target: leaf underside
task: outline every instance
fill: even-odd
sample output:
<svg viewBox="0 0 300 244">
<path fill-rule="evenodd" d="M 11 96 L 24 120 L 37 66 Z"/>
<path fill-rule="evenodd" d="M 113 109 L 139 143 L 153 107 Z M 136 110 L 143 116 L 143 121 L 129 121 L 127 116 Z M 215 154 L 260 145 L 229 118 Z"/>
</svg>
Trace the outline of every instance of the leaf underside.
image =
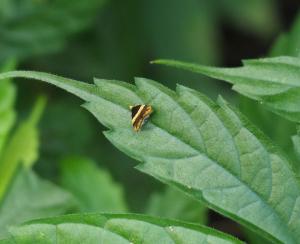
<svg viewBox="0 0 300 244">
<path fill-rule="evenodd" d="M 287 159 L 264 135 L 255 128 L 240 114 L 232 108 L 221 98 L 215 103 L 196 91 L 179 85 L 176 92 L 172 91 L 153 81 L 142 78 L 137 78 L 134 85 L 118 81 L 103 80 L 95 79 L 95 84 L 88 84 L 44 73 L 20 71 L 0 74 L 0 79 L 11 77 L 20 77 L 37 79 L 50 83 L 68 91 L 80 97 L 86 101 L 84 105 L 100 122 L 110 129 L 103 134 L 117 147 L 130 156 L 142 162 L 137 168 L 142 171 L 164 182 L 177 187 L 197 199 L 206 202 L 209 207 L 235 220 L 272 241 L 280 241 L 286 243 L 297 243 L 300 239 L 300 187 Z M 149 121 L 138 134 L 131 129 L 129 106 L 135 104 L 149 104 L 153 107 L 154 112 Z"/>
<path fill-rule="evenodd" d="M 300 59 L 296 57 L 280 56 L 282 57 L 266 58 L 251 60 L 243 60 L 244 67 L 228 68 L 219 68 L 200 65 L 172 60 L 159 60 L 152 62 L 158 64 L 162 64 L 199 73 L 214 78 L 226 81 L 232 84 L 234 90 L 243 95 L 260 102 L 260 103 L 273 112 L 285 118 L 294 122 L 300 122 L 300 83 L 299 79 L 300 75 Z"/>
<path fill-rule="evenodd" d="M 144 244 L 169 243 L 192 243 L 241 243 L 241 242 L 227 235 L 207 227 L 191 224 L 140 215 L 94 214 L 78 214 L 76 215 L 69 215 L 53 218 L 37 220 L 11 229 L 11 238 L 6 240 L 0 241 L 0 243 L 113 243 L 146 243 Z"/>
</svg>

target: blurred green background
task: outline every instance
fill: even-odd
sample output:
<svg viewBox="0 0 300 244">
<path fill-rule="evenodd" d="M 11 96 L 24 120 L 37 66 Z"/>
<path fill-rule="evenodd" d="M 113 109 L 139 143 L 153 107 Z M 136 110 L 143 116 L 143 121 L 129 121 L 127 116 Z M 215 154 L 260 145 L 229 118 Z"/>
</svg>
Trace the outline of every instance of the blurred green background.
<svg viewBox="0 0 300 244">
<path fill-rule="evenodd" d="M 159 58 L 168 58 L 221 66 L 236 66 L 241 64 L 241 59 L 256 58 L 269 55 L 273 43 L 280 34 L 289 30 L 297 16 L 300 2 L 296 0 L 164 0 L 130 0 L 126 1 L 108 0 L 87 0 L 81 1 L 59 0 L 0 0 L 0 66 L 4 65 L 8 60 L 15 59 L 18 69 L 27 69 L 48 72 L 92 83 L 93 77 L 122 80 L 132 82 L 135 76 L 141 76 L 157 80 L 172 88 L 179 83 L 195 88 L 215 99 L 219 93 L 238 107 L 267 134 L 288 152 L 290 157 L 295 158 L 291 150 L 290 135 L 296 132 L 294 125 L 266 111 L 257 109 L 256 104 L 232 92 L 226 84 L 208 79 L 197 75 L 164 67 L 150 65 L 149 61 Z M 19 121 L 26 117 L 39 93 L 48 96 L 48 103 L 40 123 L 41 143 L 39 151 L 39 158 L 34 168 L 39 175 L 87 199 L 86 191 L 96 191 L 106 186 L 100 182 L 85 182 L 85 176 L 79 174 L 80 169 L 76 163 L 66 163 L 75 157 L 86 157 L 93 161 L 110 176 L 109 181 L 117 181 L 117 191 L 124 191 L 125 203 L 117 204 L 115 209 L 154 214 L 206 223 L 240 237 L 246 238 L 235 224 L 216 214 L 198 209 L 194 202 L 185 203 L 184 197 L 169 189 L 164 190 L 162 184 L 134 169 L 136 162 L 114 148 L 104 137 L 100 131 L 106 130 L 87 112 L 79 106 L 82 102 L 59 89 L 31 81 L 16 82 L 17 90 L 16 108 Z M 71 188 L 76 182 L 72 182 L 71 177 L 82 177 L 82 190 Z M 92 201 L 82 205 L 82 210 L 94 210 Z M 85 169 L 87 179 L 94 166 L 93 164 Z M 178 202 L 177 208 L 169 209 L 168 204 Z M 275 119 L 280 126 L 274 127 L 275 123 L 269 124 Z"/>
</svg>

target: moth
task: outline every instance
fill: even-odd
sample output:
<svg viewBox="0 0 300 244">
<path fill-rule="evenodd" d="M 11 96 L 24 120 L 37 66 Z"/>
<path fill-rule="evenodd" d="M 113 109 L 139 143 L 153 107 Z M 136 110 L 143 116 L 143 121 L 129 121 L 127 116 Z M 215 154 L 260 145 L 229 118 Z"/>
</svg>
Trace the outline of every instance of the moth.
<svg viewBox="0 0 300 244">
<path fill-rule="evenodd" d="M 153 111 L 153 109 L 150 105 L 146 105 L 142 104 L 143 105 L 138 105 L 130 106 L 131 111 L 132 115 L 132 119 L 131 121 L 134 131 L 138 132 L 146 122 L 149 117 Z"/>
</svg>

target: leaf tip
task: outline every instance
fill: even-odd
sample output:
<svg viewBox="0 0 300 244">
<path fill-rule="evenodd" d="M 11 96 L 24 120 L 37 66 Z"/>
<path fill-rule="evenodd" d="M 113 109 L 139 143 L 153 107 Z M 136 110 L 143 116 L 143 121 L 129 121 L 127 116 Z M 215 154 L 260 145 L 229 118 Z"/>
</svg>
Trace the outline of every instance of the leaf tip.
<svg viewBox="0 0 300 244">
<path fill-rule="evenodd" d="M 150 83 L 155 81 L 146 78 L 140 77 L 134 77 L 134 82 L 138 88 L 140 85 L 146 84 L 144 83 Z"/>
<path fill-rule="evenodd" d="M 158 59 L 150 61 L 150 64 L 162 64 L 167 63 L 168 60 L 164 59 Z"/>
</svg>

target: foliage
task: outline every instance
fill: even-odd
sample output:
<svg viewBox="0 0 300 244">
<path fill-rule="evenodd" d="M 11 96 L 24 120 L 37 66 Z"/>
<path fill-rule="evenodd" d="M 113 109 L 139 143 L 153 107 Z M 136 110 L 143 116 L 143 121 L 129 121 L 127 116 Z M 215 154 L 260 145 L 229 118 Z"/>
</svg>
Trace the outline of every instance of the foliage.
<svg viewBox="0 0 300 244">
<path fill-rule="evenodd" d="M 294 149 L 298 158 L 299 162 L 300 160 L 300 128 L 298 124 L 297 130 L 297 134 L 293 136 L 292 135 L 293 146 L 294 144 Z"/>
<path fill-rule="evenodd" d="M 224 1 L 216 1 L 219 7 L 226 17 L 230 20 L 232 24 L 240 28 L 245 31 L 246 29 L 250 32 L 257 33 L 263 36 L 270 35 L 279 26 L 278 19 L 278 14 L 276 10 L 276 6 L 273 1 L 269 0 L 253 0 L 249 1 L 229 0 Z M 239 21 L 242 19 L 244 21 Z"/>
<path fill-rule="evenodd" d="M 193 0 L 186 2 L 178 0 L 148 0 L 118 1 L 92 0 L 73 2 L 66 0 L 2 0 L 0 4 L 0 65 L 6 64 L 0 77 L 0 243 L 104 242 L 109 243 L 240 243 L 235 238 L 198 224 L 206 224 L 251 243 L 299 243 L 300 148 L 298 87 L 300 14 L 296 19 L 289 32 L 282 33 L 269 51 L 265 51 L 266 44 L 274 39 L 274 34 L 289 22 L 296 9 L 296 4 L 266 0 Z M 131 116 L 128 106 L 142 103 L 153 105 L 154 112 L 138 134 L 132 131 Z M 80 79 L 89 79 L 91 74 L 123 80 L 130 80 L 137 74 L 163 81 L 163 85 L 148 79 L 136 78 L 135 85 L 114 80 L 96 79 L 93 85 L 45 73 L 33 72 L 4 72 L 16 69 L 15 62 L 21 70 L 42 70 Z M 197 74 L 179 69 L 172 72 L 162 67 L 148 65 L 148 61 L 157 57 L 187 60 L 205 65 L 197 65 L 170 60 L 164 62 L 186 69 L 193 69 L 206 74 L 201 83 Z M 66 96 L 61 90 L 33 82 L 12 83 L 10 77 L 22 77 L 43 80 L 78 96 Z M 40 100 L 27 120 L 28 109 L 37 93 L 46 93 L 50 104 L 39 121 L 46 101 Z M 240 110 L 230 106 L 220 95 L 215 103 L 197 90 L 215 98 L 220 93 Z M 247 59 L 241 68 L 215 68 L 207 65 L 238 66 L 241 58 Z M 239 94 L 232 92 L 227 84 L 218 82 L 210 78 L 216 78 L 228 81 Z M 92 113 L 77 109 L 81 99 L 85 101 L 84 107 Z M 134 160 L 142 162 L 135 168 L 147 174 L 142 174 L 133 168 Z M 168 89 L 165 85 L 173 89 L 178 81 L 184 85 L 177 85 L 176 91 Z M 270 58 L 253 59 L 266 53 Z M 132 211 L 148 215 L 123 214 Z M 97 134 L 105 128 L 104 138 Z M 18 87 L 18 98 L 16 102 L 16 87 Z M 253 126 L 252 122 L 264 132 Z"/>
<path fill-rule="evenodd" d="M 277 12 L 277 3 L 271 0 L 246 0 L 242 1 L 232 0 L 191 0 L 187 1 L 175 0 L 151 0 L 132 0 L 128 1 L 108 1 L 102 10 L 93 26 L 77 38 L 72 39 L 67 48 L 55 55 L 50 55 L 29 60 L 26 64 L 30 69 L 48 71 L 57 74 L 62 74 L 83 79 L 89 79 L 91 74 L 102 77 L 110 77 L 114 79 L 130 80 L 134 75 L 141 74 L 152 77 L 165 82 L 171 87 L 179 80 L 187 85 L 195 87 L 211 94 L 216 94 L 217 85 L 210 83 L 195 84 L 197 77 L 181 72 L 167 72 L 163 70 L 154 70 L 148 66 L 148 61 L 157 57 L 184 59 L 207 64 L 219 64 L 223 59 L 222 55 L 223 51 L 221 39 L 224 25 L 236 31 L 248 32 L 259 40 L 272 38 L 279 27 L 280 17 Z M 235 21 L 242 16 L 244 21 Z"/>
<path fill-rule="evenodd" d="M 0 127 L 0 155 L 1 153 L 4 145 L 11 128 L 13 126 L 15 119 L 15 112 L 13 106 L 14 106 L 15 98 L 16 94 L 15 87 L 8 78 L 7 80 L 2 81 L 0 84 L 0 118 L 1 122 Z M 13 70 L 14 65 L 15 66 L 13 61 L 9 62 L 7 62 L 7 64 L 3 67 L 2 71 L 4 72 L 6 71 Z"/>
<path fill-rule="evenodd" d="M 65 98 L 61 99 L 50 98 L 45 111 L 44 115 L 41 119 L 40 126 L 41 140 L 40 167 L 45 167 L 43 170 L 49 170 L 46 166 L 50 165 L 53 166 L 54 162 L 59 161 L 58 159 L 67 155 L 84 155 L 88 149 L 92 147 L 93 143 L 92 139 L 94 135 L 95 128 L 91 125 L 89 115 L 83 111 L 78 109 L 79 103 L 73 100 Z M 68 116 L 65 116 L 65 107 L 68 107 Z M 56 118 L 60 118 L 64 117 L 64 123 Z M 79 127 L 81 132 L 82 133 L 77 133 Z"/>
<path fill-rule="evenodd" d="M 274 145 L 243 116 L 232 108 L 220 97 L 216 104 L 200 93 L 179 85 L 176 93 L 153 81 L 141 78 L 135 80 L 136 86 L 121 82 L 95 79 L 95 85 L 85 83 L 45 73 L 25 71 L 16 71 L 1 74 L 0 78 L 21 77 L 41 80 L 57 86 L 70 92 L 80 97 L 86 101 L 85 107 L 103 124 L 110 129 L 103 134 L 116 146 L 131 157 L 143 162 L 137 168 L 143 172 L 147 173 L 164 182 L 177 187 L 199 200 L 206 202 L 213 209 L 239 222 L 268 239 L 291 243 L 299 239 L 299 228 L 298 215 L 300 188 L 299 183 L 290 167 L 290 163 L 278 148 Z M 151 104 L 155 112 L 150 123 L 145 127 L 142 133 L 134 133 L 131 129 L 129 105 L 141 103 Z"/>
<path fill-rule="evenodd" d="M 7 195 L 1 204 L 0 211 L 0 235 L 5 234 L 8 227 L 36 218 L 55 216 L 73 211 L 78 208 L 78 205 L 74 198 L 71 194 L 56 186 L 51 182 L 44 180 L 39 177 L 30 169 L 23 167 L 21 167 L 16 173 Z"/>
<path fill-rule="evenodd" d="M 45 104 L 44 98 L 40 98 L 37 103 L 29 119 L 21 124 L 15 132 L 8 143 L 1 157 L 0 164 L 0 200 L 2 200 L 6 190 L 10 183 L 16 171 L 21 164 L 28 168 L 32 165 L 37 158 L 38 137 L 37 133 L 36 125 L 39 119 L 41 113 Z"/>
<path fill-rule="evenodd" d="M 284 33 L 280 35 L 273 45 L 273 46 L 270 53 L 271 56 L 280 56 L 285 55 L 297 57 L 300 57 L 300 12 L 295 20 L 293 25 L 291 29 L 288 33 Z"/>
<path fill-rule="evenodd" d="M 160 60 L 154 61 L 154 63 L 167 65 L 188 70 L 206 75 L 215 78 L 224 80 L 232 84 L 234 90 L 250 98 L 258 101 L 272 111 L 294 122 L 300 122 L 300 107 L 298 106 L 300 102 L 300 94 L 298 78 L 299 75 L 300 59 L 286 56 L 281 57 L 265 58 L 254 60 L 244 60 L 243 62 L 244 66 L 236 68 L 218 68 L 169 60 Z"/>
<path fill-rule="evenodd" d="M 41 97 L 37 102 L 30 116 L 27 120 L 20 124 L 8 141 L 0 158 L 0 234 L 4 235 L 8 226 L 20 223 L 33 218 L 43 216 L 45 217 L 68 212 L 76 206 L 74 199 L 70 194 L 60 189 L 49 182 L 40 179 L 30 168 L 37 159 L 39 142 L 38 137 L 37 124 L 45 105 L 45 98 Z"/>
<path fill-rule="evenodd" d="M 198 76 L 178 71 L 171 72 L 148 65 L 149 60 L 158 57 L 171 57 L 190 60 L 207 64 L 220 64 L 224 59 L 224 48 L 229 49 L 223 40 L 224 32 L 228 29 L 236 33 L 243 33 L 252 37 L 259 41 L 270 41 L 279 29 L 281 20 L 277 8 L 278 3 L 268 0 L 261 0 L 257 1 L 249 0 L 240 1 L 198 0 L 183 1 L 179 0 L 134 0 L 130 1 L 108 1 L 97 9 L 95 16 L 93 9 L 91 14 L 92 20 L 86 27 L 79 32 L 66 36 L 63 48 L 45 51 L 50 42 L 42 40 L 40 46 L 44 46 L 45 54 L 37 56 L 33 53 L 29 53 L 20 65 L 19 69 L 39 70 L 84 80 L 90 79 L 91 75 L 129 81 L 133 76 L 140 75 L 153 78 L 162 82 L 170 87 L 175 87 L 175 81 L 197 89 L 209 95 L 217 94 L 220 87 L 214 83 L 196 83 Z M 18 105 L 21 112 L 28 109 L 30 100 L 36 96 L 37 90 L 41 90 L 49 96 L 49 101 L 43 118 L 40 124 L 41 134 L 41 146 L 40 157 L 35 167 L 38 173 L 42 176 L 57 182 L 60 158 L 71 154 L 87 156 L 109 171 L 118 182 L 122 182 L 131 211 L 142 212 L 147 204 L 148 199 L 152 192 L 161 190 L 161 184 L 133 169 L 134 161 L 114 148 L 104 137 L 100 137 L 96 131 L 100 131 L 103 127 L 96 123 L 90 114 L 78 109 L 78 100 L 68 97 L 58 90 L 34 83 L 18 83 L 19 88 Z M 243 16 L 242 24 L 235 20 Z M 18 13 L 27 12 L 20 7 Z M 46 5 L 50 2 L 42 0 Z M 61 29 L 59 24 L 56 29 Z M 61 35 L 56 37 L 61 40 Z M 231 42 L 231 37 L 227 42 Z M 68 7 L 72 8 L 71 3 Z"/>
<path fill-rule="evenodd" d="M 70 157 L 63 160 L 61 164 L 61 183 L 62 187 L 72 193 L 78 200 L 80 204 L 80 208 L 82 212 L 121 212 L 125 212 L 127 208 L 121 186 L 116 184 L 112 179 L 108 172 L 103 169 L 98 168 L 95 163 L 90 160 L 78 157 Z"/>
<path fill-rule="evenodd" d="M 149 200 L 147 207 L 145 211 L 148 214 L 155 216 L 160 216 L 168 218 L 177 219 L 197 223 L 205 224 L 207 221 L 207 209 L 204 204 L 202 204 L 184 193 L 183 195 L 181 191 L 176 190 L 176 188 L 167 187 L 164 192 L 158 193 L 154 193 Z"/>
<path fill-rule="evenodd" d="M 82 215 L 75 215 L 63 216 L 54 218 L 38 220 L 10 229 L 11 239 L 0 241 L 0 243 L 55 243 L 59 242 L 64 243 L 79 243 L 83 242 L 88 243 L 155 243 L 216 243 L 240 243 L 238 240 L 209 228 L 197 225 L 139 215 L 96 214 L 86 214 Z"/>
<path fill-rule="evenodd" d="M 104 0 L 92 0 L 71 2 L 67 0 L 41 1 L 34 1 L 30 0 L 14 1 L 1 1 L 0 6 L 0 36 L 1 34 L 0 47 L 1 51 L 0 58 L 0 63 L 12 57 L 16 58 L 19 60 L 29 56 L 51 52 L 58 50 L 64 45 L 68 36 L 85 28 L 93 19 L 99 7 L 103 5 Z"/>
</svg>

